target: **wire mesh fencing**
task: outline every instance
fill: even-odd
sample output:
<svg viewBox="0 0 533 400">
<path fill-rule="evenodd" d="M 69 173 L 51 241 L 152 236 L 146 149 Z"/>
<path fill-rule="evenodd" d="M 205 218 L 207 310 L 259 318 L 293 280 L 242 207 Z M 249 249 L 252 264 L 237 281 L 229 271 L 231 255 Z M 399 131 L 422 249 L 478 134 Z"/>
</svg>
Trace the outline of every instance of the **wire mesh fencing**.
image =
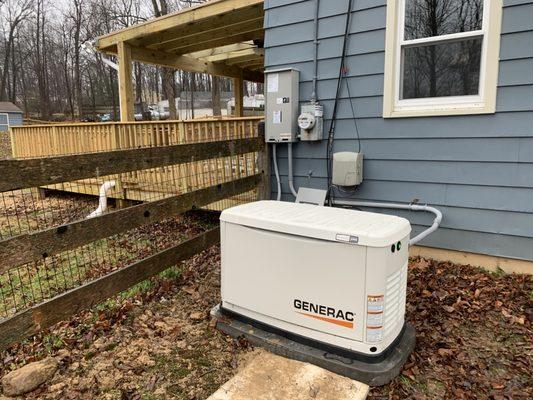
<svg viewBox="0 0 533 400">
<path fill-rule="evenodd" d="M 101 176 L 96 172 L 94 177 L 24 189 L 0 192 L 0 245 L 29 236 L 45 237 L 77 222 L 86 220 L 97 211 L 104 216 L 115 211 L 134 209 L 138 205 L 174 198 L 206 188 L 219 187 L 223 184 L 259 174 L 258 151 L 218 157 L 215 153 L 209 159 Z M 29 262 L 0 261 L 0 321 L 79 286 L 158 253 L 184 240 L 187 236 L 181 216 L 170 216 L 159 220 L 139 225 L 97 239 L 63 251 L 34 254 Z M 129 149 L 170 146 L 178 144 L 228 140 L 257 137 L 257 118 L 246 118 L 235 121 L 215 120 L 188 123 L 177 123 L 131 124 L 89 125 L 28 127 L 14 129 L 11 136 L 14 156 L 18 159 L 104 152 Z M 253 186 L 250 190 L 206 204 L 205 208 L 219 210 L 241 203 L 258 200 L 259 191 Z M 105 196 L 100 196 L 106 182 Z M 115 142 L 108 139 L 113 133 Z"/>
</svg>

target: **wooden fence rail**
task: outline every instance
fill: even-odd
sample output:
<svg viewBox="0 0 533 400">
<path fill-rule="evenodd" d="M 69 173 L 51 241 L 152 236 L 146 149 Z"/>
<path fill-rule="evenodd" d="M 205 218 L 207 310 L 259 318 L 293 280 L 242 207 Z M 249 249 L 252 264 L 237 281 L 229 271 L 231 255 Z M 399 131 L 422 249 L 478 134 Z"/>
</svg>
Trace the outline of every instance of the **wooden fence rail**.
<svg viewBox="0 0 533 400">
<path fill-rule="evenodd" d="M 193 209 L 241 194 L 254 191 L 265 197 L 269 194 L 269 176 L 268 155 L 263 136 L 230 139 L 121 150 L 114 150 L 96 153 L 10 160 L 0 161 L 0 192 L 49 185 L 112 174 L 134 173 L 143 170 L 227 157 L 239 157 L 253 153 L 255 166 L 252 173 L 242 174 L 238 173 L 225 177 L 224 181 L 184 193 L 176 192 L 164 198 L 107 213 L 90 219 L 84 219 L 15 236 L 0 241 L 0 274 L 23 265 L 40 262 L 51 256 L 55 256 L 117 234 L 124 234 L 133 229 L 168 219 Z M 219 242 L 219 233 L 217 228 L 152 255 L 113 272 L 51 298 L 46 298 L 39 303 L 0 321 L 0 351 L 14 343 L 98 303 L 206 249 Z"/>
<path fill-rule="evenodd" d="M 12 127 L 11 132 L 12 154 L 14 158 L 46 158 L 69 155 L 106 152 L 172 146 L 180 144 L 188 144 L 224 141 L 258 137 L 257 123 L 262 117 L 244 117 L 242 118 L 215 118 L 180 121 L 123 122 L 103 123 L 79 123 Z M 253 174 L 256 169 L 256 153 L 252 152 L 240 156 L 212 159 L 208 162 L 202 161 L 193 161 L 187 164 L 173 165 L 132 172 L 120 173 L 110 176 L 100 171 L 97 179 L 82 179 L 59 184 L 46 185 L 45 188 L 70 192 L 98 195 L 99 189 L 104 181 L 112 180 L 116 182 L 115 188 L 109 192 L 109 197 L 120 200 L 148 201 L 193 190 Z M 220 209 L 240 203 L 240 199 L 229 199 L 209 206 L 209 208 Z"/>
<path fill-rule="evenodd" d="M 5 349 L 24 338 L 31 336 L 85 309 L 90 308 L 112 296 L 133 286 L 195 255 L 219 242 L 219 228 L 215 228 L 166 250 L 111 273 L 17 314 L 9 319 L 0 322 L 0 351 Z"/>
<path fill-rule="evenodd" d="M 44 259 L 48 257 L 86 244 L 101 239 L 180 214 L 195 208 L 199 208 L 220 200 L 247 192 L 256 188 L 261 183 L 262 174 L 250 176 L 210 187 L 152 202 L 145 203 L 123 209 L 96 217 L 82 220 L 44 230 L 16 236 L 0 241 L 0 273 L 23 264 Z"/>
<path fill-rule="evenodd" d="M 261 150 L 265 147 L 262 138 L 251 138 L 201 143 L 183 144 L 170 146 L 135 149 L 42 158 L 20 159 L 5 160 L 0 162 L 0 192 L 47 185 L 126 172 L 137 171 L 177 164 L 238 155 L 255 152 Z"/>
</svg>

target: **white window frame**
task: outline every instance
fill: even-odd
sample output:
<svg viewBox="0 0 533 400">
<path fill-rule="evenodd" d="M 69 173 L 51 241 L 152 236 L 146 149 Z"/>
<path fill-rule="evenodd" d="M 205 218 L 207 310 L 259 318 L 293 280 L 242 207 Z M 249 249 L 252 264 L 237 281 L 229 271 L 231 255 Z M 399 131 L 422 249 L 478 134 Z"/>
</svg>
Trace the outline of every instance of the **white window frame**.
<svg viewBox="0 0 533 400">
<path fill-rule="evenodd" d="M 494 113 L 496 108 L 496 97 L 499 63 L 499 55 L 502 9 L 502 0 L 484 0 L 482 30 L 449 34 L 433 37 L 408 40 L 404 39 L 405 2 L 409 0 L 387 0 L 387 11 L 384 84 L 383 118 L 426 116 L 477 114 Z M 483 37 L 478 95 L 452 96 L 412 99 L 400 99 L 401 67 L 401 49 L 408 44 L 439 43 L 451 42 L 459 39 Z"/>
<path fill-rule="evenodd" d="M 9 131 L 11 125 L 10 124 L 10 117 L 9 113 L 0 113 L 0 115 L 4 115 L 6 116 L 6 120 L 8 131 Z M 4 125 L 5 124 L 0 124 L 0 125 Z"/>
</svg>

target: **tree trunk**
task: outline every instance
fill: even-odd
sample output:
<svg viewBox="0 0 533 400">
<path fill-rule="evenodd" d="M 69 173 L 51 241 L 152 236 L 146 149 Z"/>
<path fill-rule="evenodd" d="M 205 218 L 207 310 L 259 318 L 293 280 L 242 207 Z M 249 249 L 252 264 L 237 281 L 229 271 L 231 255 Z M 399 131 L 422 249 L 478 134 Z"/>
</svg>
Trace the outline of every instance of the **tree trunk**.
<svg viewBox="0 0 533 400">
<path fill-rule="evenodd" d="M 13 38 L 14 34 L 13 27 L 11 27 L 10 30 L 7 41 L 5 45 L 5 52 L 3 64 L 2 73 L 0 84 L 0 101 L 4 101 L 7 97 L 7 93 L 6 88 L 9 69 L 10 54 L 11 52 Z"/>
<path fill-rule="evenodd" d="M 216 116 L 220 116 L 221 114 L 221 104 L 220 83 L 220 78 L 217 76 L 213 76 L 212 79 L 211 91 L 212 95 L 212 101 L 213 115 Z"/>
<path fill-rule="evenodd" d="M 165 98 L 168 100 L 169 106 L 169 119 L 173 120 L 177 119 L 177 113 L 175 101 L 174 86 L 173 84 L 175 71 L 170 68 L 163 68 L 163 90 Z"/>
</svg>

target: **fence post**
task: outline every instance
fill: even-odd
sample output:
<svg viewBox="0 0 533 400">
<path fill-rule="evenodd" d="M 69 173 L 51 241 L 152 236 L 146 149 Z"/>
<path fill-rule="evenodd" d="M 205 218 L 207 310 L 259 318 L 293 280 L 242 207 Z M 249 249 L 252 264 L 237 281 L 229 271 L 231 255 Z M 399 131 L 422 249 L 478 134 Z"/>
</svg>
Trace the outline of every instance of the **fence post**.
<svg viewBox="0 0 533 400">
<path fill-rule="evenodd" d="M 258 200 L 270 200 L 271 196 L 270 181 L 271 183 L 270 170 L 270 149 L 268 145 L 265 141 L 265 126 L 263 120 L 257 124 L 258 136 L 264 145 L 263 151 L 258 151 L 257 166 L 258 164 L 258 172 L 262 174 L 262 178 L 261 182 L 258 187 Z"/>
</svg>

